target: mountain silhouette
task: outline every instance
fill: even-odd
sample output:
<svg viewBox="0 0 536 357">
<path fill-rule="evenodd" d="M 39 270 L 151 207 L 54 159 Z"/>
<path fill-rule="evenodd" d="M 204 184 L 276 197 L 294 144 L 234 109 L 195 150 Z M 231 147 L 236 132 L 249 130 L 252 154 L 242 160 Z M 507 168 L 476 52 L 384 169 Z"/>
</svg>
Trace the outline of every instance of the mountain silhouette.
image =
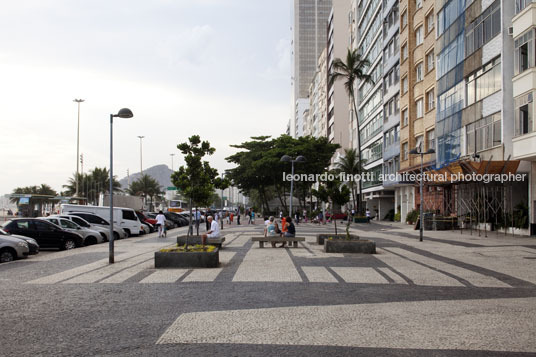
<svg viewBox="0 0 536 357">
<path fill-rule="evenodd" d="M 165 164 L 160 164 L 162 165 L 157 165 L 143 170 L 143 173 L 152 177 L 161 185 L 162 190 L 164 190 L 168 187 L 173 186 L 170 180 L 170 177 L 173 171 Z M 123 190 L 128 188 L 128 177 L 124 177 L 119 181 Z M 141 172 L 130 174 L 130 181 L 131 183 L 141 177 Z"/>
</svg>

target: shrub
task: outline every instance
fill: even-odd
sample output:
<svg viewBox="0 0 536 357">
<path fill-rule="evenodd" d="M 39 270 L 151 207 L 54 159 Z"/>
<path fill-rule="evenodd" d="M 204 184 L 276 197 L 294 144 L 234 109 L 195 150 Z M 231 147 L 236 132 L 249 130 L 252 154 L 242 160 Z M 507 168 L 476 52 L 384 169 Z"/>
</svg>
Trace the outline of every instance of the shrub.
<svg viewBox="0 0 536 357">
<path fill-rule="evenodd" d="M 394 219 L 395 213 L 394 209 L 390 209 L 392 210 L 388 210 L 390 211 L 385 215 L 384 220 L 393 221 Z"/>
<path fill-rule="evenodd" d="M 192 252 L 201 252 L 203 251 L 210 252 L 214 251 L 216 247 L 212 245 L 206 245 L 204 248 L 203 246 L 198 244 L 199 245 L 189 245 L 187 251 Z M 160 249 L 160 252 L 166 253 L 167 252 L 174 252 L 176 253 L 185 252 L 185 246 L 183 245 L 179 246 L 177 243 L 174 247 Z"/>
<path fill-rule="evenodd" d="M 400 222 L 401 220 L 401 214 L 402 213 L 398 212 L 394 215 L 394 221 L 396 222 Z"/>
<path fill-rule="evenodd" d="M 419 212 L 417 210 L 413 209 L 412 211 L 408 212 L 407 216 L 406 217 L 406 222 L 412 222 L 412 223 L 416 222 L 419 216 Z"/>
</svg>

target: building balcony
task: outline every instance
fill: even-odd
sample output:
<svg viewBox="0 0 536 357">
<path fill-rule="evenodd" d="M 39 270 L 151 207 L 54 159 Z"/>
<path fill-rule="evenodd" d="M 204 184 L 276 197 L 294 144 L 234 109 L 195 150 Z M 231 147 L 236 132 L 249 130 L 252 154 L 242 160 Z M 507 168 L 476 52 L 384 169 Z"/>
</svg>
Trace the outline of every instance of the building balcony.
<svg viewBox="0 0 536 357">
<path fill-rule="evenodd" d="M 512 18 L 513 30 L 513 38 L 515 38 L 527 30 L 531 28 L 536 21 L 536 3 L 531 3 L 525 7 L 520 13 L 516 15 Z"/>
<path fill-rule="evenodd" d="M 536 161 L 536 132 L 532 132 L 512 139 L 513 143 L 513 158 L 516 160 L 525 160 Z"/>
<path fill-rule="evenodd" d="M 513 79 L 513 96 L 516 97 L 529 91 L 536 89 L 536 68 L 533 67 L 528 69 L 517 75 Z"/>
<path fill-rule="evenodd" d="M 384 147 L 383 152 L 383 160 L 386 161 L 400 154 L 400 141 L 398 141 L 393 144 Z"/>
</svg>

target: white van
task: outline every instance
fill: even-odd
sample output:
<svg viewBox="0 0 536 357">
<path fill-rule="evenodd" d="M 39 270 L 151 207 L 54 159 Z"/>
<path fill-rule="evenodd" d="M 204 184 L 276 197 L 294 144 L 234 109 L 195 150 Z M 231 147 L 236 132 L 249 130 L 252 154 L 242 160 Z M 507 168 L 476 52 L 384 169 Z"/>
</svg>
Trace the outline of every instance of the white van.
<svg viewBox="0 0 536 357">
<path fill-rule="evenodd" d="M 114 207 L 113 210 L 113 219 L 114 225 L 117 225 L 125 231 L 129 236 L 143 234 L 143 226 L 134 210 L 130 208 Z M 106 220 L 110 221 L 110 208 L 105 206 L 92 206 L 84 205 L 62 204 L 60 210 L 61 214 L 68 214 L 76 212 L 83 213 L 92 213 L 101 217 Z"/>
</svg>

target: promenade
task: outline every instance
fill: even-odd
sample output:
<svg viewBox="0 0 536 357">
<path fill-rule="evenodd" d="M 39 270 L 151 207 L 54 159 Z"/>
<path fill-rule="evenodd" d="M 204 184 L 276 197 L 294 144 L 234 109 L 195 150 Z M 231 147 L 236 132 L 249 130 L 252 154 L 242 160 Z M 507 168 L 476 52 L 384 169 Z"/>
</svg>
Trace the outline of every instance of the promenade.
<svg viewBox="0 0 536 357">
<path fill-rule="evenodd" d="M 176 235 L 185 233 L 186 227 L 171 231 L 166 239 L 157 239 L 155 234 L 116 242 L 116 265 L 107 265 L 107 244 L 61 252 L 42 252 L 34 258 L 0 265 L 0 298 L 3 302 L 5 322 L 1 335 L 12 343 L 2 346 L 2 355 L 165 355 L 202 356 L 218 355 L 389 356 L 482 356 L 533 355 L 536 351 L 536 239 L 489 234 L 487 237 L 456 232 L 425 232 L 425 242 L 418 242 L 418 233 L 409 226 L 395 223 L 374 222 L 352 226 L 352 233 L 377 241 L 377 255 L 327 254 L 315 242 L 316 233 L 334 232 L 333 225 L 301 224 L 297 226 L 298 235 L 307 239 L 296 248 L 260 248 L 249 239 L 262 233 L 262 224 L 225 227 L 226 242 L 220 254 L 221 267 L 211 269 L 154 269 L 153 254 L 158 248 L 172 244 Z"/>
</svg>

